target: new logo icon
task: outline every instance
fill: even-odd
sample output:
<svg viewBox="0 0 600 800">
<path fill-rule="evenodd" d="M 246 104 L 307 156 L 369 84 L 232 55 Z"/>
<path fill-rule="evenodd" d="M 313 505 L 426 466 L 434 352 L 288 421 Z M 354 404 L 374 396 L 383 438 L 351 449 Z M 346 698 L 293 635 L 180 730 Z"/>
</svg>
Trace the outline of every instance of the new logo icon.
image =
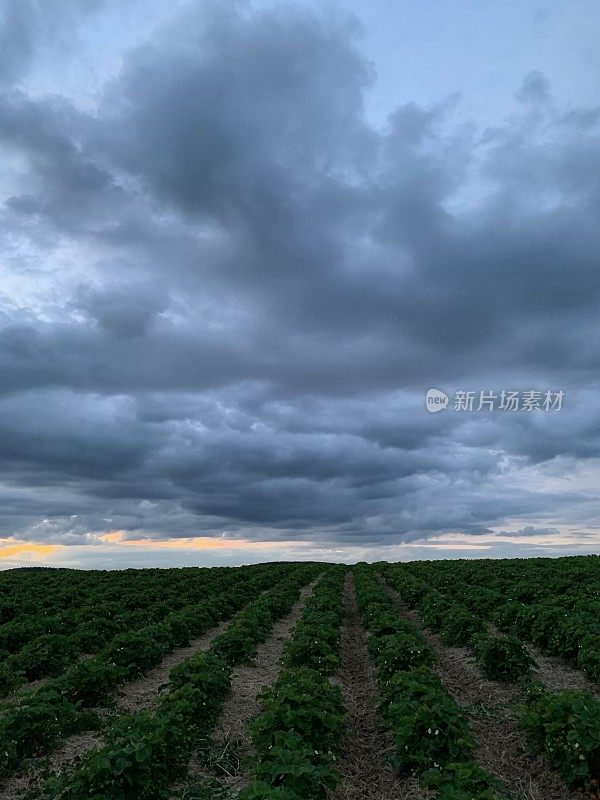
<svg viewBox="0 0 600 800">
<path fill-rule="evenodd" d="M 447 407 L 449 400 L 448 395 L 438 389 L 432 388 L 426 392 L 426 407 L 429 412 L 434 413 L 441 411 Z"/>
</svg>

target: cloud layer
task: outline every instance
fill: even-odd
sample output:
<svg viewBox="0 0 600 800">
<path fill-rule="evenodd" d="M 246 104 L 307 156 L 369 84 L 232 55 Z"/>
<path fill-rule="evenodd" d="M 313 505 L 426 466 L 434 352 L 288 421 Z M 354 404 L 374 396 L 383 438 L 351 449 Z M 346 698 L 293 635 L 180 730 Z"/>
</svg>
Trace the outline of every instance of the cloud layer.
<svg viewBox="0 0 600 800">
<path fill-rule="evenodd" d="M 253 541 L 310 541 L 316 546 L 380 547 L 448 533 L 542 536 L 569 524 L 588 531 L 599 511 L 594 484 L 600 453 L 599 395 L 600 107 L 562 108 L 543 73 L 534 70 L 515 89 L 514 113 L 492 129 L 466 117 L 457 94 L 426 108 L 407 97 L 377 126 L 365 114 L 365 99 L 377 79 L 373 66 L 360 52 L 360 24 L 339 12 L 288 3 L 256 11 L 241 3 L 190 3 L 167 15 L 146 42 L 123 51 L 121 65 L 104 84 L 93 109 L 64 96 L 35 92 L 28 71 L 37 51 L 103 10 L 100 2 L 59 3 L 48 29 L 34 0 L 28 14 L 23 3 L 5 3 L 0 68 L 0 249 L 6 272 L 0 297 L 0 493 L 0 537 L 74 545 L 115 530 L 132 540 L 221 535 Z M 432 385 L 446 390 L 564 390 L 562 412 L 426 413 L 423 394 Z"/>
</svg>

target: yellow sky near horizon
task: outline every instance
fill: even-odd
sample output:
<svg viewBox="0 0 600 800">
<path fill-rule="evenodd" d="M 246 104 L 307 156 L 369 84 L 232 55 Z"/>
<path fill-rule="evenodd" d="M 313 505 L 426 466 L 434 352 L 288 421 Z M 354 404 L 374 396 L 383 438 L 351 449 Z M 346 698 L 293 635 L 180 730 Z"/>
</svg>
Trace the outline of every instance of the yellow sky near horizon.
<svg viewBox="0 0 600 800">
<path fill-rule="evenodd" d="M 600 547 L 600 534 L 596 537 L 584 532 L 571 529 L 559 530 L 554 534 L 525 536 L 509 531 L 501 535 L 492 533 L 476 536 L 471 534 L 449 533 L 429 538 L 391 544 L 382 544 L 372 548 L 338 544 L 325 547 L 305 540 L 261 541 L 205 536 L 161 539 L 140 536 L 129 539 L 127 531 L 117 530 L 102 534 L 90 534 L 91 543 L 78 545 L 29 541 L 19 541 L 12 537 L 0 538 L 0 568 L 31 565 L 66 566 L 98 566 L 105 562 L 113 568 L 117 565 L 114 555 L 129 553 L 127 566 L 136 565 L 136 552 L 140 554 L 140 564 L 161 566 L 195 564 L 203 552 L 207 554 L 207 564 L 229 563 L 268 560 L 322 559 L 327 560 L 406 560 L 435 557 L 435 554 L 469 553 L 496 554 L 502 557 L 513 557 L 519 553 L 502 553 L 509 546 L 538 549 L 540 555 L 545 555 L 544 548 L 559 552 L 572 546 L 574 552 L 581 552 L 586 546 L 591 553 Z"/>
</svg>

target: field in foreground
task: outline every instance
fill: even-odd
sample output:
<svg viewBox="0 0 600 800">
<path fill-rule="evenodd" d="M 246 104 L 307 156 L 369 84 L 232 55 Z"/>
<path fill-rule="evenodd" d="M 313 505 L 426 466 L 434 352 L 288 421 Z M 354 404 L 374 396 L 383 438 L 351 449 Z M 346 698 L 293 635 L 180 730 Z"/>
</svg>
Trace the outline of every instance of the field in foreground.
<svg viewBox="0 0 600 800">
<path fill-rule="evenodd" d="M 345 566 L 311 563 L 271 564 L 232 568 L 82 572 L 66 570 L 23 570 L 0 573 L 0 798 L 29 800 L 318 800 L 428 800 L 563 800 L 598 796 L 600 770 L 600 558 L 592 556 L 555 559 L 423 562 Z"/>
</svg>

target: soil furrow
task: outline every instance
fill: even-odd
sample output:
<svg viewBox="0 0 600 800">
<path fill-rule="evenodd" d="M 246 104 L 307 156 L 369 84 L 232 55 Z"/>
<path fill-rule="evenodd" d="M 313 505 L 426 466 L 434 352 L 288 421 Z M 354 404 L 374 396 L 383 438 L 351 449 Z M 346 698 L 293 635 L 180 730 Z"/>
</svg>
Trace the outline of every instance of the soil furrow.
<svg viewBox="0 0 600 800">
<path fill-rule="evenodd" d="M 19 687 L 4 697 L 0 699 L 0 715 L 5 707 L 15 704 L 22 701 L 23 697 L 29 693 L 33 692 L 42 687 L 50 680 L 50 677 L 45 677 L 29 682 Z"/>
<path fill-rule="evenodd" d="M 558 657 L 546 656 L 533 644 L 521 639 L 524 647 L 536 663 L 534 668 L 537 678 L 542 681 L 549 690 L 555 692 L 565 689 L 577 691 L 586 691 L 600 701 L 600 687 L 591 681 L 578 669 L 571 667 Z M 488 628 L 491 633 L 497 636 L 505 635 L 493 624 L 488 622 Z M 516 633 L 509 632 L 516 637 Z"/>
<path fill-rule="evenodd" d="M 26 683 L 20 686 L 11 693 L 0 699 L 0 716 L 5 706 L 21 702 L 28 694 L 40 689 L 50 681 L 60 676 L 50 676 L 48 675 Z M 63 674 L 74 664 L 93 657 L 91 654 L 84 654 L 78 657 L 76 661 L 64 668 Z"/>
<path fill-rule="evenodd" d="M 177 649 L 167 655 L 159 665 L 137 681 L 124 685 L 117 694 L 116 703 L 119 710 L 125 713 L 134 713 L 140 710 L 153 707 L 158 701 L 163 691 L 168 688 L 169 674 L 173 668 L 197 653 L 208 650 L 213 640 L 224 631 L 231 621 L 229 618 L 212 628 L 202 636 L 191 642 L 189 646 Z"/>
<path fill-rule="evenodd" d="M 419 615 L 404 604 L 397 592 L 386 586 L 388 592 L 404 615 L 419 627 L 425 639 L 435 652 L 437 657 L 436 671 L 450 694 L 469 715 L 469 723 L 477 744 L 475 757 L 479 765 L 502 780 L 510 792 L 527 800 L 580 800 L 584 795 L 568 789 L 558 774 L 549 767 L 543 758 L 528 754 L 525 736 L 518 730 L 516 708 L 521 699 L 516 687 L 490 681 L 484 677 L 467 649 L 448 647 L 442 644 L 438 637 L 422 625 Z"/>
<path fill-rule="evenodd" d="M 284 647 L 300 617 L 307 599 L 311 595 L 318 578 L 304 588 L 289 614 L 275 623 L 268 639 L 258 647 L 257 655 L 252 663 L 240 665 L 233 670 L 230 692 L 213 732 L 211 753 L 208 760 L 212 762 L 207 764 L 206 753 L 198 753 L 192 758 L 188 773 L 188 783 L 197 780 L 216 772 L 221 782 L 233 791 L 240 789 L 246 781 L 243 765 L 244 761 L 251 752 L 251 744 L 246 734 L 246 726 L 259 712 L 259 696 L 262 689 L 274 683 L 280 671 Z"/>
<path fill-rule="evenodd" d="M 212 642 L 229 624 L 231 620 L 227 620 L 212 628 L 188 646 L 179 648 L 168 654 L 158 666 L 138 680 L 121 687 L 116 698 L 117 709 L 123 714 L 133 714 L 145 708 L 151 708 L 159 699 L 161 691 L 168 687 L 169 673 L 175 666 L 196 653 L 209 648 Z M 40 759 L 41 766 L 36 766 L 35 761 L 29 770 L 18 773 L 10 777 L 0 792 L 0 798 L 8 800 L 17 800 L 23 797 L 26 791 L 30 792 L 39 787 L 44 776 L 48 771 L 55 775 L 68 771 L 85 756 L 102 745 L 102 736 L 98 733 L 91 731 L 70 737 L 47 758 Z"/>
<path fill-rule="evenodd" d="M 552 691 L 559 691 L 563 689 L 569 689 L 577 691 L 586 691 L 600 701 L 600 687 L 592 682 L 580 671 L 574 668 L 570 667 L 558 658 L 544 655 L 534 646 L 524 643 L 526 648 L 537 664 L 537 677 Z"/>
<path fill-rule="evenodd" d="M 341 687 L 346 713 L 346 731 L 342 745 L 342 755 L 339 765 L 341 780 L 337 788 L 330 796 L 331 800 L 415 800 L 424 800 L 434 795 L 419 787 L 415 778 L 401 778 L 387 761 L 386 756 L 393 748 L 390 737 L 381 729 L 377 709 L 377 690 L 373 666 L 367 650 L 367 635 L 361 623 L 356 601 L 354 581 L 349 571 L 344 590 L 345 618 L 341 633 L 341 666 L 334 680 Z"/>
<path fill-rule="evenodd" d="M 135 713 L 140 710 L 152 708 L 158 701 L 163 690 L 168 689 L 168 678 L 172 668 L 199 652 L 207 650 L 212 642 L 230 623 L 229 619 L 212 628 L 206 633 L 191 643 L 188 647 L 178 648 L 164 658 L 160 665 L 139 679 L 120 688 L 116 698 L 116 705 L 119 713 Z M 90 752 L 100 748 L 104 742 L 101 733 L 90 731 L 70 737 L 48 757 L 32 761 L 31 767 L 10 777 L 0 791 L 0 799 L 5 800 L 19 800 L 24 794 L 40 787 L 45 775 L 49 773 L 55 775 L 72 770 L 75 765 Z M 102 708 L 97 710 L 100 715 L 109 713 L 112 717 L 112 712 Z"/>
<path fill-rule="evenodd" d="M 50 773 L 57 775 L 73 768 L 87 754 L 101 745 L 102 737 L 101 732 L 92 731 L 70 736 L 48 757 L 33 761 L 30 769 L 17 773 L 9 778 L 0 790 L 0 799 L 5 800 L 20 800 L 33 791 L 40 790 L 45 776 Z"/>
</svg>

